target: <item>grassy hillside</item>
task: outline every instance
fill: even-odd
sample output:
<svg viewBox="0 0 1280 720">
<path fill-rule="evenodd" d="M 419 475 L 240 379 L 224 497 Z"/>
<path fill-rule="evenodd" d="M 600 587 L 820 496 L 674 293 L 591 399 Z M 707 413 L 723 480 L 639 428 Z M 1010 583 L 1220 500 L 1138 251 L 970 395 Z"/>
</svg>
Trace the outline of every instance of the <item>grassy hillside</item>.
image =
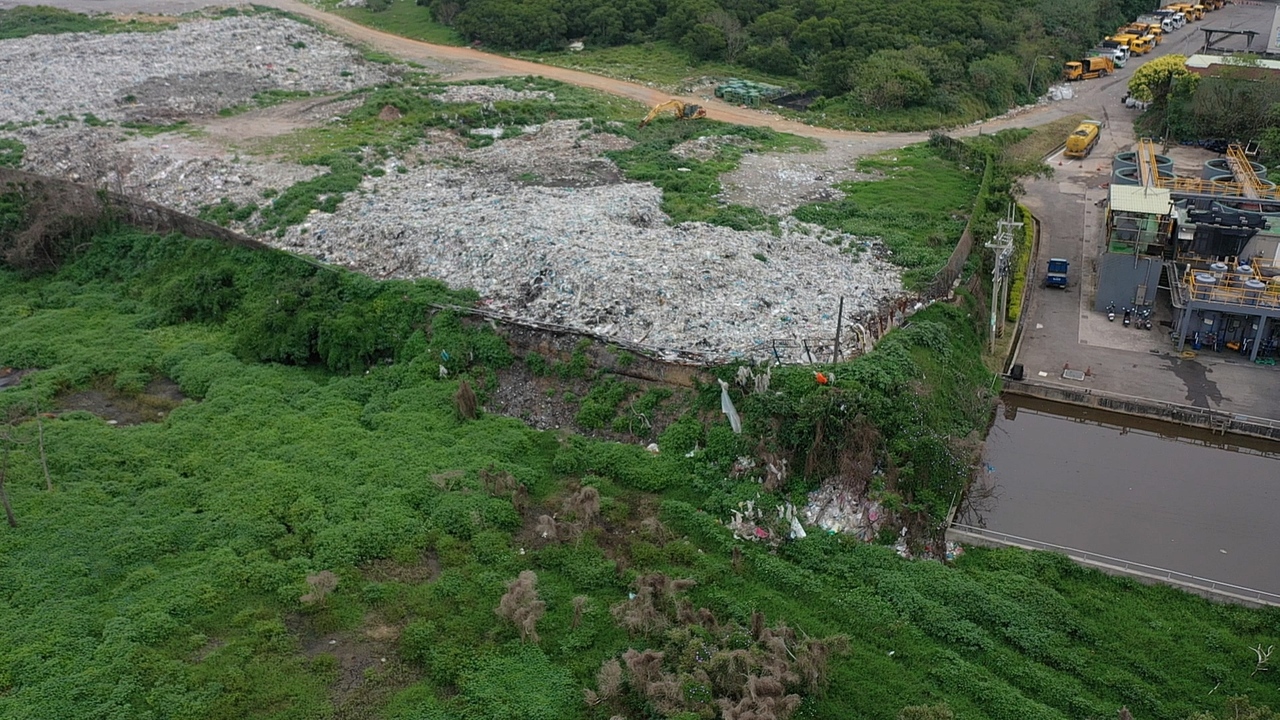
<svg viewBox="0 0 1280 720">
<path fill-rule="evenodd" d="M 36 370 L 0 393 L 6 490 L 18 527 L 0 526 L 0 718 L 506 718 L 712 717 L 715 696 L 746 704 L 743 676 L 778 677 L 781 690 L 757 682 L 757 695 L 788 708 L 783 691 L 804 697 L 793 718 L 892 718 L 904 706 L 945 703 L 961 718 L 1104 718 L 1126 704 L 1137 718 L 1181 719 L 1240 694 L 1274 706 L 1280 692 L 1248 648 L 1277 642 L 1280 614 L 1213 605 L 1177 592 L 1104 577 L 1049 554 L 971 551 L 951 566 L 899 559 L 892 549 L 820 534 L 778 546 L 734 540 L 722 524 L 741 499 L 797 499 L 816 483 L 801 470 L 843 472 L 833 439 L 873 422 L 897 479 L 872 490 L 907 505 L 935 503 L 956 464 L 948 438 L 962 437 L 986 416 L 972 320 L 962 306 L 934 306 L 857 362 L 836 369 L 836 387 L 817 386 L 809 370 L 774 371 L 770 393 L 733 394 L 748 427 L 739 437 L 717 415 L 718 387 L 659 435 L 661 452 L 533 430 L 502 416 L 459 414 L 462 379 L 483 398 L 513 359 L 495 336 L 429 304 L 470 300 L 433 283 L 377 283 L 277 254 L 225 249 L 206 242 L 121 232 L 105 235 L 57 273 L 31 278 L 0 270 L 0 366 Z M 732 470 L 764 440 L 772 453 L 797 456 L 788 480 L 768 494 L 756 475 Z M 614 693 L 607 670 L 609 658 L 622 658 Z M 41 433 L 52 491 L 41 467 Z"/>
</svg>

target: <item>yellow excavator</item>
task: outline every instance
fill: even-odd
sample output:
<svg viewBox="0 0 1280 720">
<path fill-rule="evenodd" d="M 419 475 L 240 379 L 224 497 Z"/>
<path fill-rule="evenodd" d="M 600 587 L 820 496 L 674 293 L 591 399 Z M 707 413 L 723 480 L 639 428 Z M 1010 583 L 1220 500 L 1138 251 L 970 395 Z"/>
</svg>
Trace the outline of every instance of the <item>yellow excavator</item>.
<svg viewBox="0 0 1280 720">
<path fill-rule="evenodd" d="M 673 111 L 677 120 L 697 119 L 705 117 L 706 113 L 705 109 L 695 104 L 687 104 L 675 98 L 657 105 L 651 109 L 639 126 L 643 128 L 663 112 L 669 110 Z"/>
</svg>

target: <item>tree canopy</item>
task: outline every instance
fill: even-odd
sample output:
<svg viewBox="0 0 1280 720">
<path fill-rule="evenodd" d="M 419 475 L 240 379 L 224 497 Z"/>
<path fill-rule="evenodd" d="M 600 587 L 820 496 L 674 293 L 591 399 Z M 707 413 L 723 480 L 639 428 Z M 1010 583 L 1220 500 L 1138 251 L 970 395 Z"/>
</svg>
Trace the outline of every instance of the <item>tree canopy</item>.
<svg viewBox="0 0 1280 720">
<path fill-rule="evenodd" d="M 891 4 L 866 0 L 418 0 L 429 7 L 437 21 L 451 25 L 469 39 L 507 50 L 553 50 L 576 38 L 598 47 L 664 41 L 689 53 L 693 60 L 726 62 L 796 81 L 796 86 L 816 89 L 829 99 L 839 98 L 852 114 L 920 109 L 948 112 L 967 102 L 995 112 L 1028 98 L 1029 82 L 1038 93 L 1056 78 L 1054 72 L 1030 73 L 1036 57 L 1072 58 L 1080 54 L 1117 25 L 1149 9 L 1143 0 L 924 0 Z"/>
</svg>

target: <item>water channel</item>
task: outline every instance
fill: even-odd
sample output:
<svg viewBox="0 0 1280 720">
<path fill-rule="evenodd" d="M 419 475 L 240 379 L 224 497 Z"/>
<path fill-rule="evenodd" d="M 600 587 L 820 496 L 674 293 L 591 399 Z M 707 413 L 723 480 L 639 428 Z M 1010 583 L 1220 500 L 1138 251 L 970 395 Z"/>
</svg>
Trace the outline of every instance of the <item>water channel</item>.
<svg viewBox="0 0 1280 720">
<path fill-rule="evenodd" d="M 1005 396 L 987 441 L 985 460 L 988 480 L 998 492 L 980 513 L 986 529 L 1280 594 L 1280 568 L 1276 531 L 1280 524 L 1280 443 L 1202 432 L 1192 428 L 1026 398 Z M 972 513 L 960 522 L 977 523 Z"/>
</svg>

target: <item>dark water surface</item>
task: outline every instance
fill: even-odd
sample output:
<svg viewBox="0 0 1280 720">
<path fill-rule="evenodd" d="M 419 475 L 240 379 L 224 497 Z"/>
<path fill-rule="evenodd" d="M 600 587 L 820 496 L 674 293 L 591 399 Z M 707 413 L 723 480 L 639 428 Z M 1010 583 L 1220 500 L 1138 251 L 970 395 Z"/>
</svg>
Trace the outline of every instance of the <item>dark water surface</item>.
<svg viewBox="0 0 1280 720">
<path fill-rule="evenodd" d="M 998 496 L 982 514 L 988 529 L 1173 570 L 1269 592 L 1280 593 L 1280 443 L 1218 435 L 1184 427 L 1042 401 L 1005 396 L 988 439 L 985 458 L 989 477 L 997 484 Z"/>
</svg>

